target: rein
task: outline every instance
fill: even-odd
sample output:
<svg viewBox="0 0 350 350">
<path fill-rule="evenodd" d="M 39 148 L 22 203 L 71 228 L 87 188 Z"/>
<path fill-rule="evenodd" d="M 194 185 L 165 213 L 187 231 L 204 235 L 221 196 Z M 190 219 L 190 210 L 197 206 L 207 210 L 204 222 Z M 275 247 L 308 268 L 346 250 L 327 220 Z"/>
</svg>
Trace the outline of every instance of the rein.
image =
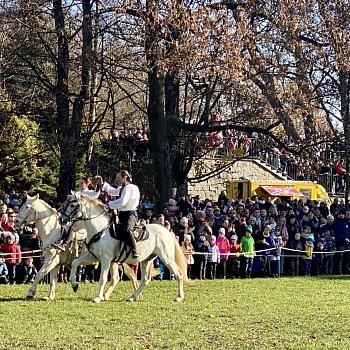
<svg viewBox="0 0 350 350">
<path fill-rule="evenodd" d="M 93 217 L 85 218 L 87 217 L 83 218 L 82 216 L 75 218 L 74 217 L 75 215 L 78 211 L 81 206 L 80 202 L 77 200 L 73 200 L 69 202 L 72 203 L 77 203 L 80 205 L 76 207 L 75 207 L 73 211 L 68 215 L 67 216 L 66 212 L 61 212 L 61 216 L 65 216 L 68 220 L 69 222 L 86 221 L 92 220 L 97 218 L 103 215 L 103 214 L 107 212 L 103 209 L 101 213 Z"/>
<path fill-rule="evenodd" d="M 68 216 L 65 211 L 61 213 L 61 216 L 65 216 L 70 222 L 85 221 L 89 221 L 98 218 L 104 214 L 104 213 L 108 213 L 103 209 L 98 215 L 91 217 L 82 217 L 83 213 L 82 212 L 80 217 L 74 218 L 74 217 L 78 212 L 82 206 L 81 202 L 75 199 L 69 202 L 72 203 L 77 203 L 78 205 L 72 211 Z M 104 228 L 98 232 L 93 235 L 89 242 L 85 238 L 85 245 L 87 249 L 92 255 L 98 259 L 96 255 L 91 251 L 91 245 L 99 241 L 106 230 L 110 228 L 112 222 L 108 222 L 110 223 Z"/>
</svg>

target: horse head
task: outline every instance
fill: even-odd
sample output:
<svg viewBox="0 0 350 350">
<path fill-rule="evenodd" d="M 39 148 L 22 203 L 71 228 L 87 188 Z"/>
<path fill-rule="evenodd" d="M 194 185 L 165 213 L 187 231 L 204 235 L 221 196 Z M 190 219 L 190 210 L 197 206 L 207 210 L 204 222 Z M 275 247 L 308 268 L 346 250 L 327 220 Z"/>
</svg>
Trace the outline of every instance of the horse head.
<svg viewBox="0 0 350 350">
<path fill-rule="evenodd" d="M 26 201 L 21 207 L 16 217 L 15 221 L 15 225 L 18 227 L 34 222 L 37 218 L 35 206 L 35 201 L 39 199 L 39 194 L 37 194 L 37 195 L 33 197 L 27 196 L 27 200 Z"/>
<path fill-rule="evenodd" d="M 97 218 L 101 217 L 105 214 L 109 219 L 108 207 L 105 205 L 94 196 L 89 196 L 82 193 L 78 192 L 71 191 L 71 197 L 65 206 L 60 211 L 60 221 L 62 225 L 66 225 L 68 222 L 81 220 L 86 221 Z"/>
<path fill-rule="evenodd" d="M 66 225 L 67 223 L 72 221 L 75 220 L 82 219 L 83 214 L 81 210 L 82 206 L 82 197 L 81 193 L 71 191 L 71 193 L 70 197 L 67 201 L 66 205 L 60 210 L 60 221 L 62 225 Z"/>
</svg>

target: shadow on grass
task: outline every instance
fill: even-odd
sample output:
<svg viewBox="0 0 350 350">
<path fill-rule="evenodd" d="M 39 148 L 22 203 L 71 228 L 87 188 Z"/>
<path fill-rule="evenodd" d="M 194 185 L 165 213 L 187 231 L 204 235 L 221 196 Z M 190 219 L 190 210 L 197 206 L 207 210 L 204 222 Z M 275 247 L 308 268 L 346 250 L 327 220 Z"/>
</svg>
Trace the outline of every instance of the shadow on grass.
<svg viewBox="0 0 350 350">
<path fill-rule="evenodd" d="M 27 297 L 2 297 L 4 296 L 0 297 L 0 303 L 3 302 L 10 302 L 25 301 L 30 302 L 37 301 L 35 302 L 41 301 L 45 301 L 38 298 L 28 299 L 25 298 Z"/>
<path fill-rule="evenodd" d="M 317 278 L 325 280 L 348 280 L 350 279 L 350 275 L 320 275 L 322 276 L 318 276 Z"/>
</svg>

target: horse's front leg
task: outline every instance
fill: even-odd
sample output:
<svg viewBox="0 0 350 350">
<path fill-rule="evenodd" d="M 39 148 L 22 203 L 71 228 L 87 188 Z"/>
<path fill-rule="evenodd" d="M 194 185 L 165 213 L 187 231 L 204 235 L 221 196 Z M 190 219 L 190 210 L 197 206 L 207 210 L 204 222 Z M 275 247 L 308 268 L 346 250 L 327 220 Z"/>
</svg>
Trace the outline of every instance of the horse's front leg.
<svg viewBox="0 0 350 350">
<path fill-rule="evenodd" d="M 109 300 L 110 296 L 118 282 L 119 282 L 119 274 L 118 267 L 117 263 L 113 262 L 110 265 L 110 269 L 111 281 L 109 286 L 107 290 L 104 295 L 104 300 Z"/>
<path fill-rule="evenodd" d="M 60 258 L 58 254 L 54 253 L 51 257 L 48 257 L 44 264 L 39 271 L 36 276 L 30 288 L 27 293 L 26 297 L 27 299 L 31 299 L 34 297 L 38 283 L 42 280 L 45 275 L 51 271 L 54 267 L 58 266 Z"/>
<path fill-rule="evenodd" d="M 102 258 L 100 262 L 101 262 L 101 272 L 99 282 L 99 290 L 98 295 L 92 300 L 97 303 L 98 303 L 103 300 L 104 300 L 104 288 L 107 281 L 108 273 L 109 268 L 111 263 L 111 259 L 106 258 Z"/>
<path fill-rule="evenodd" d="M 43 298 L 46 300 L 54 300 L 55 298 L 55 294 L 57 279 L 59 267 L 59 264 L 57 264 L 50 272 L 50 284 L 49 293 L 48 297 Z"/>
<path fill-rule="evenodd" d="M 76 259 L 74 259 L 71 266 L 70 279 L 71 286 L 74 292 L 77 292 L 79 284 L 77 283 L 76 278 L 76 274 L 78 266 L 82 265 L 89 265 L 95 263 L 97 260 L 93 255 L 88 252 L 87 252 L 83 254 L 83 255 Z"/>
</svg>

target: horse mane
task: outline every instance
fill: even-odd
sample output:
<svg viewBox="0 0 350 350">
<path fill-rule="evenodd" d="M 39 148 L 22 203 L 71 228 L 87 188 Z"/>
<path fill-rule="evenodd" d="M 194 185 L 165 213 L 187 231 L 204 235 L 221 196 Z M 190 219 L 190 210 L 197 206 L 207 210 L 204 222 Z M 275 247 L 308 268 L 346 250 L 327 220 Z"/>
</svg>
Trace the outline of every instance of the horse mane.
<svg viewBox="0 0 350 350">
<path fill-rule="evenodd" d="M 99 199 L 92 196 L 87 195 L 83 194 L 81 194 L 82 198 L 83 198 L 89 202 L 94 205 L 99 206 L 106 210 L 107 212 L 109 209 L 107 205 L 106 205 L 100 200 Z"/>
<path fill-rule="evenodd" d="M 43 200 L 39 198 L 33 201 L 33 203 L 34 205 L 37 200 L 40 203 L 46 208 L 50 210 L 55 211 L 55 209 L 48 204 L 48 203 Z"/>
</svg>

